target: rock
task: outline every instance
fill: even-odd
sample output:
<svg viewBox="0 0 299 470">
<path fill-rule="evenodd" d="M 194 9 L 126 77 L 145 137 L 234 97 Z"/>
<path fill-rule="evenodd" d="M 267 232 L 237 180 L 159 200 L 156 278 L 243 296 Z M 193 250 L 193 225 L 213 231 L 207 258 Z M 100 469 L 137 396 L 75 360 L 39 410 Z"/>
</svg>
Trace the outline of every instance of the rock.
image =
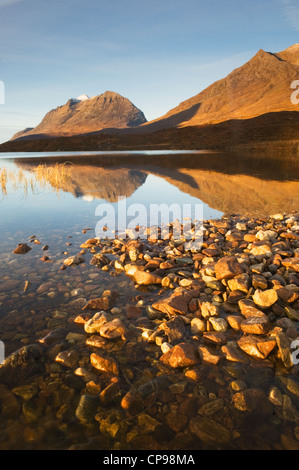
<svg viewBox="0 0 299 470">
<path fill-rule="evenodd" d="M 193 318 L 190 323 L 190 328 L 191 334 L 196 335 L 200 334 L 205 331 L 206 331 L 206 322 L 200 318 L 196 318 Z"/>
<path fill-rule="evenodd" d="M 271 402 L 272 403 L 277 406 L 282 406 L 283 401 L 282 394 L 278 387 L 274 386 L 271 386 L 268 397 Z"/>
<path fill-rule="evenodd" d="M 78 405 L 76 409 L 75 414 L 77 418 L 82 424 L 86 425 L 90 425 L 94 424 L 95 416 L 99 402 L 99 401 L 98 397 L 90 394 L 83 394 L 80 398 Z"/>
<path fill-rule="evenodd" d="M 252 298 L 254 302 L 258 307 L 263 308 L 268 308 L 272 306 L 278 300 L 278 296 L 276 290 L 272 289 L 267 289 L 269 290 L 260 291 L 262 290 L 256 290 Z"/>
<path fill-rule="evenodd" d="M 251 412 L 260 407 L 265 398 L 264 392 L 260 389 L 251 388 L 240 392 L 235 393 L 232 398 L 232 402 L 235 407 L 239 410 L 245 412 Z"/>
<path fill-rule="evenodd" d="M 215 305 L 210 302 L 203 302 L 201 305 L 201 314 L 205 319 L 209 319 L 212 316 L 218 316 L 219 314 L 219 307 Z"/>
<path fill-rule="evenodd" d="M 228 280 L 227 283 L 228 286 L 231 291 L 237 290 L 242 292 L 247 293 L 250 287 L 250 279 L 249 274 L 245 273 Z"/>
<path fill-rule="evenodd" d="M 256 274 L 253 274 L 251 282 L 252 282 L 252 287 L 253 285 L 254 289 L 259 289 L 263 290 L 267 289 L 268 285 L 268 281 L 267 280 L 264 276 Z"/>
<path fill-rule="evenodd" d="M 195 348 L 191 344 L 187 343 L 180 343 L 174 346 L 171 350 L 165 353 L 160 357 L 160 361 L 164 364 L 169 366 L 173 368 L 182 368 L 195 365 L 199 362 L 199 355 Z"/>
<path fill-rule="evenodd" d="M 282 261 L 282 265 L 295 271 L 295 272 L 299 272 L 299 257 L 294 257 L 292 258 L 286 258 L 283 260 Z"/>
<path fill-rule="evenodd" d="M 157 310 L 164 313 L 168 314 L 169 316 L 178 314 L 185 315 L 188 311 L 188 305 L 182 294 L 173 294 L 168 298 L 162 299 L 154 303 L 153 303 L 152 307 Z"/>
<path fill-rule="evenodd" d="M 116 318 L 111 321 L 109 321 L 105 323 L 100 327 L 99 332 L 101 336 L 110 340 L 112 340 L 120 338 L 125 339 L 125 334 L 127 330 L 122 322 L 122 321 L 117 318 Z"/>
<path fill-rule="evenodd" d="M 215 265 L 215 273 L 217 280 L 230 279 L 231 279 L 238 275 L 243 274 L 243 269 L 239 262 L 238 262 L 237 258 L 228 256 L 221 258 Z"/>
<path fill-rule="evenodd" d="M 94 255 L 90 261 L 90 265 L 94 265 L 100 268 L 109 264 L 111 260 L 108 257 L 101 253 L 98 253 Z"/>
<path fill-rule="evenodd" d="M 41 344 L 50 345 L 60 342 L 65 338 L 66 333 L 66 329 L 62 328 L 57 328 L 53 330 L 52 330 L 44 337 L 40 339 L 39 340 L 39 341 Z"/>
<path fill-rule="evenodd" d="M 161 284 L 162 280 L 162 278 L 161 277 L 151 273 L 145 271 L 137 270 L 136 270 L 134 274 L 134 281 L 139 285 Z"/>
<path fill-rule="evenodd" d="M 276 340 L 279 351 L 280 357 L 283 363 L 286 367 L 292 367 L 293 365 L 292 357 L 291 352 L 291 342 L 290 340 L 285 333 L 281 332 L 279 332 L 276 336 Z"/>
<path fill-rule="evenodd" d="M 256 306 L 254 302 L 248 299 L 243 299 L 238 302 L 238 303 L 241 313 L 245 318 L 252 317 L 262 318 L 267 319 L 267 317 L 264 312 L 256 308 Z"/>
<path fill-rule="evenodd" d="M 90 356 L 90 361 L 92 366 L 96 369 L 106 373 L 115 375 L 119 375 L 119 368 L 117 363 L 115 359 L 109 356 L 102 356 L 98 354 L 94 353 L 93 352 Z"/>
<path fill-rule="evenodd" d="M 14 394 L 22 398 L 26 401 L 27 400 L 29 400 L 35 396 L 38 392 L 38 387 L 33 384 L 29 384 L 27 385 L 23 385 L 13 388 L 12 391 Z"/>
<path fill-rule="evenodd" d="M 283 300 L 284 302 L 288 303 L 292 303 L 298 300 L 299 296 L 299 294 L 292 289 L 291 289 L 287 287 L 283 287 L 276 290 L 279 298 Z"/>
<path fill-rule="evenodd" d="M 84 262 L 84 258 L 82 256 L 78 255 L 73 255 L 75 256 L 68 257 L 68 258 L 64 260 L 64 265 L 67 266 L 76 265 L 80 264 Z"/>
<path fill-rule="evenodd" d="M 200 440 L 209 445 L 221 445 L 229 443 L 232 437 L 231 431 L 224 426 L 218 421 L 212 419 L 208 417 L 201 416 L 199 417 L 192 417 L 190 421 L 190 429 L 191 433 L 196 435 Z"/>
<path fill-rule="evenodd" d="M 242 351 L 239 348 L 236 342 L 232 341 L 229 341 L 229 342 L 221 347 L 221 350 L 227 360 L 232 362 L 243 363 L 248 363 L 248 356 L 246 357 Z"/>
<path fill-rule="evenodd" d="M 22 244 L 18 244 L 18 245 L 12 253 L 15 254 L 25 254 L 32 250 L 31 246 L 30 248 L 26 243 L 20 243 Z"/>
<path fill-rule="evenodd" d="M 183 319 L 180 317 L 175 317 L 170 320 L 166 322 L 161 323 L 159 326 L 157 331 L 164 331 L 165 334 L 168 338 L 168 342 L 171 343 L 180 342 L 180 341 L 185 335 L 186 328 Z"/>
<path fill-rule="evenodd" d="M 242 316 L 233 314 L 231 315 L 227 315 L 226 320 L 230 327 L 235 330 L 238 331 L 242 330 L 241 329 L 241 323 L 242 323 L 244 319 Z"/>
<path fill-rule="evenodd" d="M 267 318 L 251 317 L 247 317 L 241 324 L 241 328 L 244 333 L 251 334 L 255 334 L 259 335 L 261 334 L 265 334 L 269 331 L 270 325 L 269 327 L 269 322 Z"/>
<path fill-rule="evenodd" d="M 225 319 L 218 317 L 211 317 L 210 316 L 209 321 L 214 329 L 215 331 L 219 331 L 223 332 L 227 331 L 228 325 L 228 324 Z"/>
<path fill-rule="evenodd" d="M 100 332 L 101 327 L 112 319 L 111 315 L 103 311 L 99 311 L 101 312 L 97 312 L 94 316 L 84 323 L 84 329 L 86 333 L 92 334 Z"/>
<path fill-rule="evenodd" d="M 132 416 L 136 415 L 141 412 L 144 408 L 144 404 L 142 399 L 140 393 L 134 390 L 131 390 L 122 398 L 121 402 L 121 406 L 123 410 L 128 414 L 126 415 Z"/>
<path fill-rule="evenodd" d="M 206 346 L 202 345 L 201 345 L 198 347 L 198 351 L 202 362 L 216 365 L 221 361 L 222 357 L 215 351 L 213 351 Z"/>
<path fill-rule="evenodd" d="M 100 298 L 93 299 L 86 303 L 82 309 L 83 310 L 110 310 L 116 301 L 118 297 L 118 293 L 114 291 L 106 290 L 106 292 L 105 290 Z"/>
<path fill-rule="evenodd" d="M 76 367 L 78 363 L 79 356 L 77 352 L 77 351 L 70 349 L 68 350 L 62 351 L 56 356 L 55 361 L 63 365 L 64 366 L 72 369 Z"/>
<path fill-rule="evenodd" d="M 107 406 L 109 405 L 118 399 L 120 395 L 120 389 L 118 381 L 112 381 L 109 385 L 102 390 L 99 396 L 99 399 L 102 406 Z"/>
<path fill-rule="evenodd" d="M 286 306 L 284 309 L 284 311 L 288 317 L 290 319 L 296 322 L 298 322 L 299 320 L 299 311 L 294 309 L 289 306 Z"/>
<path fill-rule="evenodd" d="M 260 339 L 256 337 L 249 334 L 248 336 L 242 336 L 237 342 L 238 345 L 243 351 L 249 355 L 260 359 L 264 359 L 272 352 L 276 345 L 275 339 L 267 338 Z"/>
<path fill-rule="evenodd" d="M 224 406 L 224 402 L 222 398 L 218 399 L 212 400 L 205 404 L 201 406 L 198 410 L 198 414 L 200 415 L 207 416 L 211 416 L 219 412 Z"/>
<path fill-rule="evenodd" d="M 254 256 L 261 256 L 270 257 L 272 254 L 271 248 L 270 244 L 257 242 L 252 244 L 252 248 L 250 251 L 250 253 Z"/>
</svg>

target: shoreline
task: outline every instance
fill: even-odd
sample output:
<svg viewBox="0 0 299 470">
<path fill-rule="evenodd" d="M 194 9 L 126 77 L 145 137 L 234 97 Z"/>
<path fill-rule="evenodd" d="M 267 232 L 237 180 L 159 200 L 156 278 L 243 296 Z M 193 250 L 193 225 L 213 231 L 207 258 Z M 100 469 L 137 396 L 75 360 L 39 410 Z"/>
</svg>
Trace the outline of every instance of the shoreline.
<svg viewBox="0 0 299 470">
<path fill-rule="evenodd" d="M 299 214 L 293 213 L 256 219 L 231 215 L 204 222 L 203 246 L 195 253 L 184 249 L 184 242 L 177 240 L 101 240 L 87 237 L 77 253 L 67 257 L 61 267 L 61 276 L 87 262 L 115 279 L 115 289 L 107 289 L 99 296 L 79 297 L 71 302 L 67 315 L 67 330 L 55 326 L 34 342 L 12 353 L 0 368 L 0 377 L 8 411 L 5 420 L 14 421 L 14 413 L 21 416 L 20 428 L 25 448 L 38 448 L 46 443 L 48 430 L 55 423 L 63 434 L 66 448 L 79 449 L 91 446 L 108 450 L 126 449 L 165 450 L 230 448 L 241 449 L 298 449 L 299 397 L 297 355 L 291 344 L 299 338 Z M 131 296 L 124 296 L 117 283 L 122 277 L 131 282 Z M 56 404 L 53 397 L 59 388 L 60 398 Z"/>
</svg>

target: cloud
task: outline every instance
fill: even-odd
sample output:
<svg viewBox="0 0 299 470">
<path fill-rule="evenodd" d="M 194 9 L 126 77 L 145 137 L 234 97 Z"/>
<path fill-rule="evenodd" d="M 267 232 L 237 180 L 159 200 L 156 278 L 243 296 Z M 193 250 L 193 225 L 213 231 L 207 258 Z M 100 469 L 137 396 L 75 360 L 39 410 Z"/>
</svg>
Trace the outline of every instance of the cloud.
<svg viewBox="0 0 299 470">
<path fill-rule="evenodd" d="M 284 8 L 285 16 L 288 22 L 295 30 L 299 31 L 299 5 L 297 0 L 282 0 L 282 4 Z"/>
</svg>

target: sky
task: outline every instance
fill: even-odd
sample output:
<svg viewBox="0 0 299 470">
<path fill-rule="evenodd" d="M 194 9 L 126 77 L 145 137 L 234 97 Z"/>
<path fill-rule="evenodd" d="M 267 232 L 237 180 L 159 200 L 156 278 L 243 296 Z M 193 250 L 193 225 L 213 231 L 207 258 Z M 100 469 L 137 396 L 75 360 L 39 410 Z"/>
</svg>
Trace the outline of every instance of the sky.
<svg viewBox="0 0 299 470">
<path fill-rule="evenodd" d="M 0 87 L 0 143 L 10 139 L 14 133 L 27 127 L 35 127 L 49 110 L 66 103 L 70 99 L 85 94 L 91 97 L 109 90 L 119 93 L 130 100 L 143 111 L 148 121 L 163 115 L 183 101 L 195 95 L 214 82 L 222 78 L 251 59 L 261 48 L 270 52 L 279 52 L 299 41 L 299 0 L 89 0 L 0 0 L 0 81 L 5 87 L 4 104 L 2 104 Z"/>
</svg>

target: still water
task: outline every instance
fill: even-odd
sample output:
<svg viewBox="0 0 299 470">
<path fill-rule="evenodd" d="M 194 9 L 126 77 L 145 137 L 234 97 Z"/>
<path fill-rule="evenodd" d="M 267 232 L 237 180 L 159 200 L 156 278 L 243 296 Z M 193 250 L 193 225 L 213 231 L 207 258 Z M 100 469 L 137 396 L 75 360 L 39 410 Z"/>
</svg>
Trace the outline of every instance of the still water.
<svg viewBox="0 0 299 470">
<path fill-rule="evenodd" d="M 172 421 L 179 421 L 181 415 L 192 415 L 194 386 L 174 375 L 170 387 L 162 381 L 159 390 L 154 389 L 154 397 L 144 404 L 149 413 L 141 414 L 134 422 L 118 416 L 119 410 L 101 408 L 96 426 L 83 425 L 74 417 L 74 404 L 78 401 L 86 380 L 70 371 L 86 365 L 88 353 L 82 334 L 82 326 L 73 323 L 87 300 L 101 296 L 106 289 L 121 292 L 121 300 L 115 306 L 121 310 L 134 301 L 151 300 L 153 290 L 137 291 L 129 278 L 124 275 L 112 276 L 109 271 L 89 264 L 91 256 L 73 269 L 60 270 L 65 258 L 80 252 L 82 243 L 96 235 L 95 229 L 99 220 L 96 209 L 102 204 L 109 204 L 117 215 L 119 197 L 125 198 L 127 207 L 138 204 L 148 209 L 153 204 L 176 204 L 180 207 L 201 205 L 204 220 L 217 219 L 226 214 L 266 216 L 280 212 L 291 213 L 299 208 L 299 167 L 293 158 L 260 159 L 199 152 L 101 152 L 80 153 L 28 154 L 0 154 L 1 191 L 0 196 L 1 261 L 0 270 L 0 339 L 5 345 L 6 357 L 24 346 L 35 344 L 53 330 L 63 331 L 62 339 L 53 343 L 46 357 L 30 368 L 19 368 L 0 382 L 2 419 L 0 438 L 0 449 L 45 449 L 90 448 L 94 449 L 140 448 L 151 449 L 160 439 L 162 448 L 196 449 L 198 445 L 184 428 Z M 116 355 L 123 368 L 123 374 L 127 383 L 142 384 L 151 383 L 153 372 L 146 354 L 155 359 L 155 352 L 138 348 L 133 339 L 125 348 L 116 343 L 107 345 L 108 352 Z M 250 437 L 258 422 L 241 422 L 245 437 L 241 436 L 239 448 L 269 448 L 278 438 L 280 421 L 274 417 L 268 422 L 260 424 L 260 433 L 257 438 Z M 203 386 L 198 385 L 196 396 L 204 399 L 214 396 L 225 400 L 229 395 L 223 372 L 209 368 Z M 79 360 L 69 368 L 54 361 L 57 354 L 73 345 L 78 346 Z M 269 386 L 270 376 L 264 368 L 261 377 L 255 369 L 247 375 L 249 383 Z M 16 256 L 12 252 L 19 243 L 28 243 L 31 249 L 25 256 Z M 243 377 L 242 368 L 232 366 L 227 375 L 241 382 Z M 168 413 L 167 427 L 154 418 L 164 411 Z M 223 421 L 232 428 L 233 417 L 224 412 Z M 146 322 L 142 316 L 138 328 L 146 328 Z M 184 399 L 172 400 L 180 392 L 184 392 Z M 88 381 L 90 389 L 87 395 L 96 395 Z M 225 446 L 234 449 L 236 445 L 225 442 Z M 146 433 L 137 439 L 141 428 Z M 272 439 L 267 434 L 270 428 L 273 432 Z M 208 427 L 212 423 L 205 417 Z M 265 444 L 261 443 L 261 435 L 265 440 Z"/>
</svg>

